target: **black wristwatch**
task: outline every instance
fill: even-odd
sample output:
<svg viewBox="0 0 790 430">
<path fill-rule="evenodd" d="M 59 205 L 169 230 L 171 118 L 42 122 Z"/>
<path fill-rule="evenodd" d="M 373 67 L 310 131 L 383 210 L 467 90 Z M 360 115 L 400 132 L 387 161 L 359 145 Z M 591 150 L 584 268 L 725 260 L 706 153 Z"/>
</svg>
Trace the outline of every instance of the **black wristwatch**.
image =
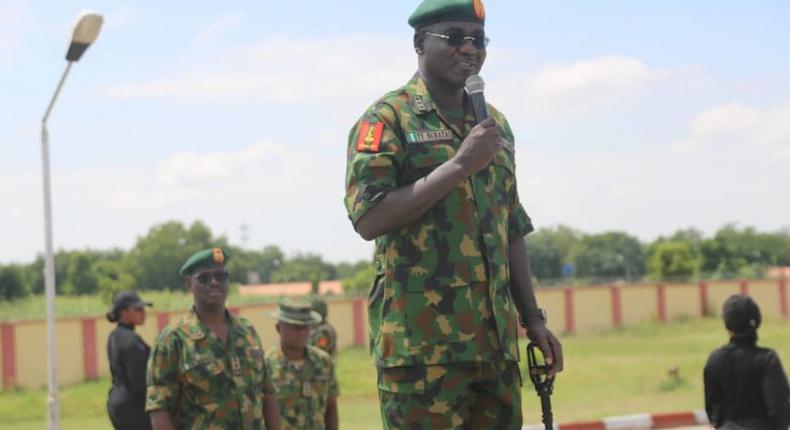
<svg viewBox="0 0 790 430">
<path fill-rule="evenodd" d="M 538 313 L 537 314 L 533 313 L 526 316 L 532 318 L 533 318 L 537 317 L 544 322 L 544 325 L 547 321 L 547 314 L 544 308 L 539 308 L 537 309 Z M 520 320 L 520 323 L 522 327 L 526 328 L 527 326 L 526 318 L 523 315 Z"/>
</svg>

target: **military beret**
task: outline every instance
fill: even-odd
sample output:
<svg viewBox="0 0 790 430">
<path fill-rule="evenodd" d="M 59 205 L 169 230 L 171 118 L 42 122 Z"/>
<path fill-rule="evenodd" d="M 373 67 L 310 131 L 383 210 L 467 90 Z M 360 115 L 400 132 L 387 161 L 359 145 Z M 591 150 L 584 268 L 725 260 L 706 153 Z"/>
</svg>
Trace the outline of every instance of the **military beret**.
<svg viewBox="0 0 790 430">
<path fill-rule="evenodd" d="M 759 308 L 755 301 L 748 296 L 735 294 L 729 297 L 724 303 L 722 313 L 726 328 L 735 333 L 741 333 L 752 330 L 756 330 L 761 325 L 761 313 Z"/>
<path fill-rule="evenodd" d="M 454 21 L 476 22 L 485 23 L 485 9 L 481 0 L 423 0 L 422 2 L 412 14 L 408 20 L 409 25 L 418 30 L 429 25 L 441 22 Z"/>
<path fill-rule="evenodd" d="M 179 276 L 184 277 L 189 274 L 202 267 L 223 266 L 227 263 L 231 256 L 227 252 L 220 248 L 211 248 L 199 251 L 188 258 L 179 271 Z"/>
</svg>

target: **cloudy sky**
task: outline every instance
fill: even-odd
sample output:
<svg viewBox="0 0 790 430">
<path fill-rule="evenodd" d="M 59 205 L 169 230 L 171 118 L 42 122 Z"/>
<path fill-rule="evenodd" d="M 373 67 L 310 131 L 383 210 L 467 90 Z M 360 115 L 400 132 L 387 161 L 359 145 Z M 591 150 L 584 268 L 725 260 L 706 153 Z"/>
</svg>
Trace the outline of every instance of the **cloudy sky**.
<svg viewBox="0 0 790 430">
<path fill-rule="evenodd" d="M 0 262 L 28 262 L 43 249 L 43 213 L 39 130 L 41 117 L 65 65 L 64 55 L 73 19 L 82 8 L 99 10 L 106 17 L 101 37 L 74 68 L 50 121 L 53 177 L 54 236 L 57 249 L 129 247 L 154 224 L 170 220 L 205 220 L 214 231 L 242 245 L 241 224 L 249 225 L 248 248 L 277 244 L 288 253 L 315 252 L 334 262 L 369 258 L 372 247 L 354 234 L 342 206 L 345 146 L 348 130 L 371 101 L 408 80 L 417 67 L 406 19 L 418 2 L 342 0 L 331 2 L 216 1 L 0 0 L 0 199 Z M 489 56 L 482 74 L 487 83 L 487 99 L 507 114 L 517 138 L 518 181 L 523 202 L 538 227 L 566 223 L 589 233 L 623 229 L 647 241 L 690 225 L 709 233 L 731 221 L 769 231 L 790 225 L 790 2 L 698 0 L 565 1 L 487 0 Z"/>
</svg>

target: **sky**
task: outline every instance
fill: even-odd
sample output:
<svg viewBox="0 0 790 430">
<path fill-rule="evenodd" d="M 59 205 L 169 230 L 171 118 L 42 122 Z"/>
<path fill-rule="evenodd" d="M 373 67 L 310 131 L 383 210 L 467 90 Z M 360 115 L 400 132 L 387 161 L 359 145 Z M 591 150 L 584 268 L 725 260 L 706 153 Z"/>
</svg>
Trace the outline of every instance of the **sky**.
<svg viewBox="0 0 790 430">
<path fill-rule="evenodd" d="M 217 1 L 0 0 L 0 199 L 0 263 L 29 262 L 44 250 L 44 232 L 40 135 L 41 119 L 66 64 L 64 57 L 74 19 L 83 8 L 101 12 L 106 20 L 98 40 L 74 66 L 49 121 L 53 196 L 54 240 L 56 249 L 128 249 L 153 225 L 174 219 L 187 223 L 200 220 L 235 244 L 256 250 L 273 243 L 290 255 L 313 252 L 332 262 L 369 259 L 373 246 L 355 234 L 343 206 L 345 159 L 348 131 L 373 100 L 408 81 L 417 68 L 407 19 L 418 1 L 339 1 L 329 2 Z M 681 0 L 575 1 L 488 0 L 486 30 L 491 42 L 483 71 L 487 100 L 506 114 L 516 136 L 517 177 L 521 200 L 537 228 L 566 224 L 588 233 L 622 230 L 647 241 L 689 226 L 710 234 L 728 222 L 772 232 L 790 225 L 790 1 Z"/>
</svg>

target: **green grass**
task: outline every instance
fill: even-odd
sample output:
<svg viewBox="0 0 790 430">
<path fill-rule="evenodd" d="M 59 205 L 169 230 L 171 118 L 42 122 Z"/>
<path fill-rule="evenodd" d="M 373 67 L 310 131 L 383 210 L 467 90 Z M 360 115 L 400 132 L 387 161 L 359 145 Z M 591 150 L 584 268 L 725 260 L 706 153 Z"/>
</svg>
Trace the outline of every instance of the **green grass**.
<svg viewBox="0 0 790 430">
<path fill-rule="evenodd" d="M 109 303 L 105 302 L 99 295 L 91 296 L 57 296 L 55 304 L 57 317 L 70 317 L 96 315 L 103 315 L 109 308 Z M 37 319 L 44 319 L 46 315 L 46 303 L 43 295 L 36 295 L 9 302 L 0 302 L 0 321 L 7 321 Z M 173 291 L 147 291 L 139 293 L 143 299 L 154 303 L 154 311 L 168 311 L 189 309 L 193 302 L 191 295 L 187 292 Z M 277 301 L 277 297 L 243 296 L 232 290 L 227 302 L 228 306 L 236 306 L 265 303 L 273 303 Z"/>
<path fill-rule="evenodd" d="M 702 369 L 709 352 L 726 341 L 726 334 L 719 319 L 684 320 L 667 326 L 654 323 L 595 334 L 562 337 L 566 358 L 566 369 L 557 379 L 552 399 L 556 423 L 591 420 L 610 416 L 644 412 L 651 413 L 699 409 L 703 407 Z M 380 422 L 377 399 L 375 369 L 366 350 L 349 348 L 340 354 L 337 371 L 341 389 L 340 408 L 341 428 L 357 430 L 378 428 Z M 109 383 L 103 380 L 62 389 L 61 396 L 62 429 L 95 430 L 109 428 L 104 406 Z M 0 392 L 0 429 L 39 429 L 45 426 L 45 390 Z M 784 360 L 785 368 L 790 358 L 790 345 L 786 341 L 790 326 L 789 320 L 767 320 L 760 331 L 760 344 L 775 348 Z M 540 418 L 539 399 L 526 379 L 522 401 L 526 423 L 537 423 Z M 679 368 L 679 380 L 669 376 L 669 368 Z"/>
</svg>

